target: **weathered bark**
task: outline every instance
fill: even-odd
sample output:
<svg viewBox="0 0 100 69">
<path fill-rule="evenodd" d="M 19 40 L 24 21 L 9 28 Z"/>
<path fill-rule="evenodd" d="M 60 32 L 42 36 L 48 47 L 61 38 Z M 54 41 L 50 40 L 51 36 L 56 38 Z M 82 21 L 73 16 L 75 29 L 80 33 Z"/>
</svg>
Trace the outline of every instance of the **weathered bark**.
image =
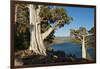
<svg viewBox="0 0 100 69">
<path fill-rule="evenodd" d="M 82 38 L 83 36 L 82 41 L 82 58 L 85 58 L 86 60 L 86 51 L 85 40 L 85 36 L 83 34 Z"/>
<path fill-rule="evenodd" d="M 16 3 L 15 8 L 15 17 L 14 20 L 16 24 L 17 21 L 17 13 L 18 5 Z"/>
<path fill-rule="evenodd" d="M 42 38 L 43 40 L 49 36 L 50 34 L 51 32 L 52 34 L 52 30 L 53 32 L 56 28 L 57 29 L 59 22 L 56 22 L 54 26 L 50 28 L 42 34 Z"/>
<path fill-rule="evenodd" d="M 39 53 L 38 49 L 37 48 L 36 37 L 34 36 L 36 36 L 35 32 L 36 32 L 35 28 L 36 30 L 35 25 L 36 19 L 35 21 L 36 18 L 35 9 L 33 5 L 29 5 L 30 17 L 30 32 L 31 36 L 30 41 L 30 45 L 29 50 L 31 50 L 37 54 L 38 53 Z"/>
<path fill-rule="evenodd" d="M 38 45 L 39 43 L 39 47 L 40 53 L 46 55 L 46 49 L 44 45 L 43 38 L 42 40 L 41 30 L 40 32 L 41 28 L 40 25 L 37 25 L 37 36 L 36 34 Z"/>
<path fill-rule="evenodd" d="M 42 39 L 44 40 L 54 29 L 55 28 L 49 28 L 46 32 L 42 34 Z"/>
<path fill-rule="evenodd" d="M 30 37 L 31 41 L 30 39 L 30 45 L 29 50 L 32 50 L 34 53 L 46 56 L 46 49 L 44 45 L 41 32 L 40 21 L 39 15 L 38 15 L 40 11 L 40 6 L 37 10 L 34 5 L 30 4 L 29 6 L 30 16 L 30 27 L 31 39 Z"/>
</svg>

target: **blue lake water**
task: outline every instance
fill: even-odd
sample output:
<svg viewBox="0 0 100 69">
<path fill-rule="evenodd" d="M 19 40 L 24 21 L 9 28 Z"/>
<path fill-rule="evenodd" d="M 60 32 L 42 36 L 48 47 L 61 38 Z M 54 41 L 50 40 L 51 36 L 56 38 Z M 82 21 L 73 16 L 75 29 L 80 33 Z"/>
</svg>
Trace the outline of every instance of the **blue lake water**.
<svg viewBox="0 0 100 69">
<path fill-rule="evenodd" d="M 81 45 L 73 43 L 67 42 L 65 43 L 58 44 L 54 44 L 51 46 L 55 51 L 59 51 L 57 50 L 62 51 L 63 51 L 67 54 L 71 54 L 76 56 L 77 58 L 81 58 L 82 54 L 81 47 Z M 87 51 L 92 58 L 94 58 L 94 53 L 93 48 L 88 48 Z"/>
</svg>

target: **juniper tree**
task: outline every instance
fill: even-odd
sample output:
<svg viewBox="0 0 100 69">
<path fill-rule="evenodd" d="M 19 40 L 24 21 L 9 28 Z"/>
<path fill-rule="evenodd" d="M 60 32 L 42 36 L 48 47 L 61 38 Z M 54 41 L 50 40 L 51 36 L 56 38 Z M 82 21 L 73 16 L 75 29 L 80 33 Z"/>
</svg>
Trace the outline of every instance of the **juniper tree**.
<svg viewBox="0 0 100 69">
<path fill-rule="evenodd" d="M 71 37 L 76 39 L 80 41 L 82 46 L 82 58 L 86 58 L 84 59 L 88 58 L 86 56 L 86 46 L 87 40 L 88 32 L 85 27 L 81 27 L 78 29 L 71 29 L 70 32 Z"/>
<path fill-rule="evenodd" d="M 33 51 L 34 53 L 46 56 L 47 55 L 46 52 L 46 47 L 44 43 L 45 41 L 50 42 L 48 41 L 52 42 L 52 40 L 54 37 L 53 33 L 54 33 L 55 30 L 60 28 L 64 26 L 65 24 L 69 24 L 71 22 L 72 18 L 69 16 L 68 15 L 64 8 L 54 7 L 50 8 L 49 6 L 40 5 L 32 4 L 28 4 L 24 7 L 28 9 L 27 10 L 23 10 L 23 12 L 26 11 L 24 12 L 28 11 L 28 15 L 26 21 L 27 20 L 29 21 L 25 24 L 29 25 L 27 26 L 29 30 L 30 34 L 30 43 L 29 50 Z M 24 17 L 22 13 L 22 17 L 20 19 L 23 19 L 22 21 L 22 25 L 24 23 L 23 21 L 25 20 L 22 18 L 26 18 L 25 15 Z M 18 20 L 18 15 L 17 18 Z M 21 22 L 20 20 L 19 22 Z"/>
</svg>

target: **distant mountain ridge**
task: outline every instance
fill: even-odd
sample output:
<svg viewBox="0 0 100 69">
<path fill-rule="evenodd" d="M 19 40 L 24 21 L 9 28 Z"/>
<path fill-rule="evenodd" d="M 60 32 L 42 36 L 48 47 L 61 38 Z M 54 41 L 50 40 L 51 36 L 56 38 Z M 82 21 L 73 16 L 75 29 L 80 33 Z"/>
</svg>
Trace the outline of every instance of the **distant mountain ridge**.
<svg viewBox="0 0 100 69">
<path fill-rule="evenodd" d="M 70 39 L 70 37 L 55 37 L 53 41 L 53 43 L 61 43 L 68 42 Z"/>
</svg>

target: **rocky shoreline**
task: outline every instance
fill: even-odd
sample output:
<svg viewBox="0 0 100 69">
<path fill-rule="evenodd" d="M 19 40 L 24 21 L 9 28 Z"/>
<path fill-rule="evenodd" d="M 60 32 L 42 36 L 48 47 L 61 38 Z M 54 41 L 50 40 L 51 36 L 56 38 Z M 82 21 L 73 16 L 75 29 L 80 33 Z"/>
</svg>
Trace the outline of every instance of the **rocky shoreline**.
<svg viewBox="0 0 100 69">
<path fill-rule="evenodd" d="M 62 51 L 55 51 L 52 49 L 48 49 L 47 52 L 47 56 L 38 55 L 34 54 L 31 54 L 27 56 L 26 55 L 22 57 L 21 55 L 23 54 L 18 54 L 20 55 L 18 59 L 18 57 L 15 57 L 15 66 L 19 66 L 28 65 L 43 64 L 45 65 L 46 64 L 50 64 L 59 63 L 57 64 L 61 63 L 65 63 L 69 64 L 73 63 L 77 64 L 75 63 L 82 63 L 93 62 L 95 62 L 87 59 L 78 58 L 74 55 L 71 54 L 67 55 Z"/>
</svg>

